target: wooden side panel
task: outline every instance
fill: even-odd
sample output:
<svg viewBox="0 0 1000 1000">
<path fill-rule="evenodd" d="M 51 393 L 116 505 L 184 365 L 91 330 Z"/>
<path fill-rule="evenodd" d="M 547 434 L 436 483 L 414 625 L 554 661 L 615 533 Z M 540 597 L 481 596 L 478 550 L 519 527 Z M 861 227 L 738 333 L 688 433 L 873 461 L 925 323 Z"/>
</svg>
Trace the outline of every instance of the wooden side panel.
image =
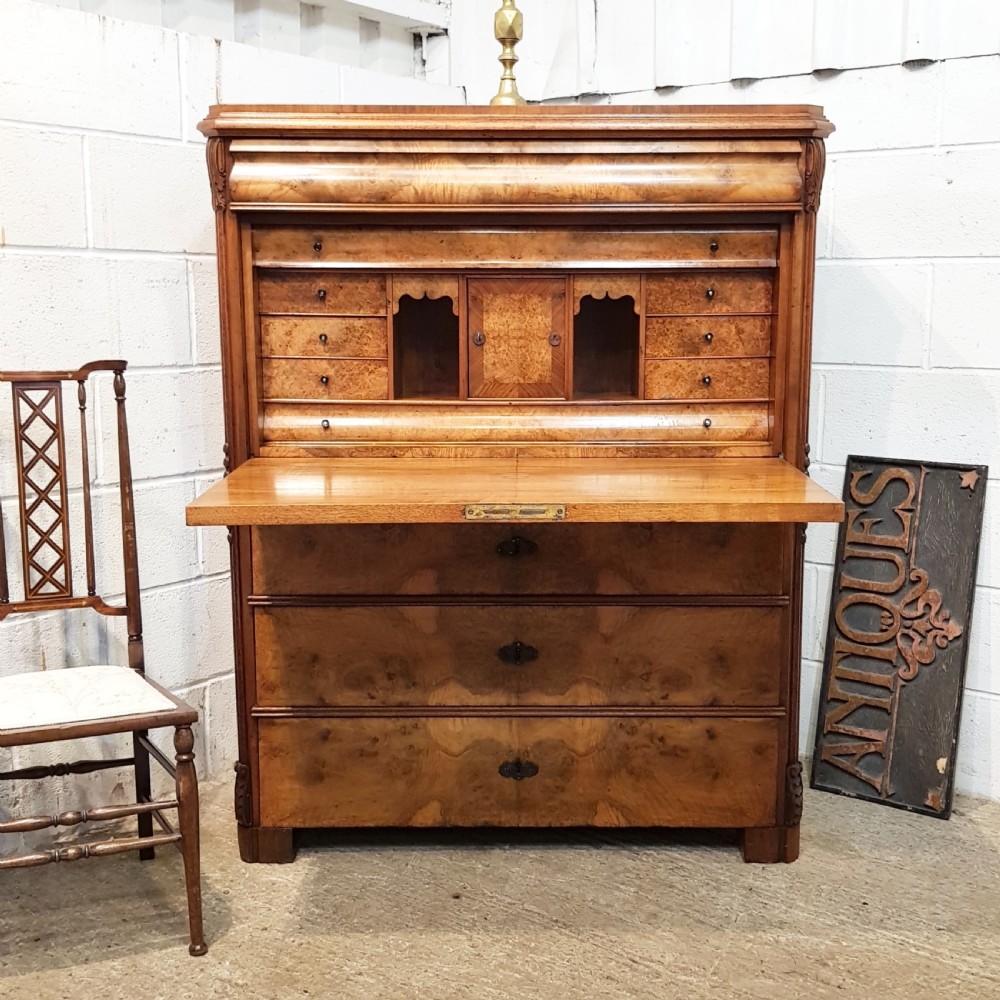
<svg viewBox="0 0 1000 1000">
<path fill-rule="evenodd" d="M 386 358 L 388 354 L 386 320 L 381 318 L 343 317 L 266 316 L 261 319 L 261 352 L 264 357 L 283 356 L 309 357 Z"/>
<path fill-rule="evenodd" d="M 258 704 L 276 706 L 338 705 L 342 706 L 497 705 L 776 706 L 785 609 L 773 607 L 529 606 L 404 605 L 375 607 L 276 607 L 256 609 Z"/>
<path fill-rule="evenodd" d="M 384 360 L 356 359 L 315 360 L 311 359 L 263 359 L 263 394 L 266 399 L 340 400 L 365 400 L 386 399 L 388 395 L 388 363 Z"/>
<path fill-rule="evenodd" d="M 333 271 L 317 271 L 306 273 L 294 271 L 267 270 L 260 273 L 258 281 L 258 300 L 260 313 L 338 314 L 347 315 L 386 315 L 386 277 L 379 275 L 364 275 L 344 274 Z"/>
<path fill-rule="evenodd" d="M 752 313 L 769 313 L 772 309 L 773 279 L 770 272 L 754 272 L 724 273 L 715 274 L 707 272 L 669 276 L 650 276 L 647 280 L 647 314 L 652 315 L 679 314 Z"/>
<path fill-rule="evenodd" d="M 771 318 L 766 316 L 651 317 L 646 319 L 646 355 L 647 359 L 700 356 L 709 357 L 761 357 L 769 355 L 771 347 Z"/>
<path fill-rule="evenodd" d="M 782 527 L 777 524 L 646 524 L 642 523 L 568 524 L 275 526 L 254 529 L 254 586 L 257 594 L 403 595 L 536 594 L 597 595 L 782 595 Z"/>
<path fill-rule="evenodd" d="M 769 395 L 770 367 L 766 360 L 712 360 L 659 360 L 647 361 L 644 366 L 645 398 L 652 399 L 766 399 Z"/>
<path fill-rule="evenodd" d="M 261 821 L 271 827 L 434 826 L 705 826 L 730 827 L 774 825 L 778 721 L 767 719 L 637 719 L 606 717 L 567 719 L 427 717 L 395 718 L 264 719 L 260 721 Z M 530 764 L 538 771 L 520 781 L 501 775 L 500 768 Z"/>
<path fill-rule="evenodd" d="M 566 398 L 566 279 L 499 278 L 470 280 L 468 284 L 469 316 L 469 396 L 483 398 Z"/>
</svg>

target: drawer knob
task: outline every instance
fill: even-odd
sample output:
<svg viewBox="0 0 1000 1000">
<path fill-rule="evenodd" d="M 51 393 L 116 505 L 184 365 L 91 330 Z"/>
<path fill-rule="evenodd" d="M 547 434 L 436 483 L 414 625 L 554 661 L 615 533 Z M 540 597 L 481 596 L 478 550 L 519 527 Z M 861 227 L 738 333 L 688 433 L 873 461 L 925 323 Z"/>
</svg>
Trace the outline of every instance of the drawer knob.
<svg viewBox="0 0 1000 1000">
<path fill-rule="evenodd" d="M 712 240 L 709 247 L 711 253 L 717 253 L 719 248 L 719 244 L 716 240 Z"/>
<path fill-rule="evenodd" d="M 705 291 L 705 296 L 707 300 L 713 300 L 716 294 L 715 289 L 710 287 Z"/>
<path fill-rule="evenodd" d="M 503 777 L 518 781 L 535 776 L 539 773 L 539 769 L 538 765 L 530 761 L 522 761 L 517 759 L 503 762 L 497 772 Z"/>
<path fill-rule="evenodd" d="M 701 381 L 703 385 L 709 386 L 712 382 L 712 377 L 706 374 L 702 377 Z"/>
<path fill-rule="evenodd" d="M 480 347 L 484 344 L 486 339 L 485 334 L 481 331 L 476 331 L 473 335 L 472 340 L 474 345 Z"/>
<path fill-rule="evenodd" d="M 518 666 L 536 660 L 539 654 L 538 649 L 532 646 L 517 640 L 509 644 L 501 647 L 497 652 L 498 657 L 502 662 Z"/>
<path fill-rule="evenodd" d="M 322 251 L 323 245 L 322 241 L 316 240 L 313 245 L 313 250 L 318 253 Z"/>
<path fill-rule="evenodd" d="M 316 294 L 318 299 L 323 302 L 326 299 L 327 293 L 325 289 L 322 288 L 318 289 Z"/>
<path fill-rule="evenodd" d="M 705 418 L 703 421 L 703 427 L 707 429 L 712 426 L 712 420 L 709 418 Z"/>
<path fill-rule="evenodd" d="M 555 332 L 551 332 L 548 337 L 548 343 L 553 347 L 558 347 L 561 343 L 561 335 Z"/>
<path fill-rule="evenodd" d="M 321 426 L 324 430 L 328 430 L 330 427 L 330 423 L 329 419 L 324 418 L 321 422 Z"/>
<path fill-rule="evenodd" d="M 321 344 L 326 344 L 328 341 L 328 335 L 324 333 L 320 333 L 318 339 Z"/>
<path fill-rule="evenodd" d="M 538 548 L 537 544 L 528 539 L 525 539 L 518 536 L 514 536 L 509 539 L 501 542 L 496 547 L 496 552 L 500 555 L 506 557 L 517 557 L 523 555 L 529 555 L 537 552 Z"/>
<path fill-rule="evenodd" d="M 714 336 L 712 332 L 706 332 L 703 339 L 707 343 L 712 343 Z"/>
<path fill-rule="evenodd" d="M 329 376 L 327 375 L 322 375 L 321 377 L 320 375 L 320 380 L 321 384 L 326 385 L 329 383 Z"/>
</svg>

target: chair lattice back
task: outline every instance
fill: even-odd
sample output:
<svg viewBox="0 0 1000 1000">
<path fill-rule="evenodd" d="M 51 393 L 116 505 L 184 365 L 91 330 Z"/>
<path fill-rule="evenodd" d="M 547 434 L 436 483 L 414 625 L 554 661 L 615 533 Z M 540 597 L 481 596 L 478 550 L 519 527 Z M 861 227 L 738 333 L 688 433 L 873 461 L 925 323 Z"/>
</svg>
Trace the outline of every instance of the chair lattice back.
<svg viewBox="0 0 1000 1000">
<path fill-rule="evenodd" d="M 11 600 L 5 537 L 0 522 L 0 621 L 13 613 L 26 613 L 59 609 L 91 608 L 101 614 L 127 617 L 130 667 L 143 672 L 142 633 L 134 509 L 125 403 L 125 361 L 97 361 L 70 372 L 0 372 L 0 381 L 12 385 L 15 472 L 18 491 L 23 600 Z M 125 591 L 125 605 L 110 605 L 97 593 L 87 420 L 89 377 L 98 372 L 112 372 L 116 407 Z M 72 568 L 69 505 L 69 482 L 63 400 L 65 384 L 75 382 L 79 408 L 84 552 L 86 572 L 86 595 L 75 594 Z"/>
</svg>

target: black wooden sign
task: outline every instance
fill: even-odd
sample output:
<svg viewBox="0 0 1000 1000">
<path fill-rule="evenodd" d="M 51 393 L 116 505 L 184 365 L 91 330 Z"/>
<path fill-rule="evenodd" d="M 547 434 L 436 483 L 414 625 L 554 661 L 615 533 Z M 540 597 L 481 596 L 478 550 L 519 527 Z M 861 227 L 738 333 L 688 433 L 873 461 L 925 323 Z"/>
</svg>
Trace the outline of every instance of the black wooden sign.
<svg viewBox="0 0 1000 1000">
<path fill-rule="evenodd" d="M 844 490 L 846 521 L 840 526 L 812 773 L 812 787 L 947 818 L 951 812 L 956 748 L 987 474 L 985 467 L 899 461 L 851 456 L 847 462 Z"/>
</svg>

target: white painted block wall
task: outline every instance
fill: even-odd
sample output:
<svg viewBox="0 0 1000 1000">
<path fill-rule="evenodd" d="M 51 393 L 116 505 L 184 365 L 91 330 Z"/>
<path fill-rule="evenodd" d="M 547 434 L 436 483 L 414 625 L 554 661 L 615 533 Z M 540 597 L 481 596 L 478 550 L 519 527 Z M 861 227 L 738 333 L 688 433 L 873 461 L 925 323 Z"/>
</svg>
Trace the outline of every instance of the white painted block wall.
<svg viewBox="0 0 1000 1000">
<path fill-rule="evenodd" d="M 20 0 L 0 1 L 0 369 L 71 368 L 97 358 L 127 359 L 127 398 L 135 485 L 147 670 L 201 710 L 196 751 L 202 776 L 229 772 L 236 754 L 228 552 L 224 530 L 186 528 L 183 506 L 221 474 L 223 434 L 213 216 L 198 120 L 216 100 L 316 103 L 456 103 L 465 99 L 461 91 L 379 72 Z M 53 615 L 9 618 L 0 625 L 0 675 L 25 667 L 73 665 L 93 657 L 127 663 L 121 619 Z M 97 803 L 103 797 L 125 802 L 132 793 L 127 772 L 108 771 L 100 778 L 0 785 L 0 813 L 53 812 Z M 112 564 L 118 543 L 117 469 L 100 461 L 94 467 L 99 564 Z M 115 740 L 91 740 L 86 745 L 18 752 L 17 765 L 84 755 L 118 756 L 128 749 Z M 107 381 L 97 387 L 91 435 L 106 455 L 114 456 L 113 397 Z M 16 490 L 8 458 L 0 457 L 0 489 L 9 554 L 17 561 Z M 0 440 L 10 447 L 10 402 L 0 405 Z M 100 587 L 119 595 L 123 585 L 119 574 L 99 577 Z M 75 405 L 67 410 L 71 443 L 75 438 Z M 0 750 L 0 769 L 10 767 L 12 753 Z M 0 850 L 13 850 L 9 836 Z"/>
</svg>

